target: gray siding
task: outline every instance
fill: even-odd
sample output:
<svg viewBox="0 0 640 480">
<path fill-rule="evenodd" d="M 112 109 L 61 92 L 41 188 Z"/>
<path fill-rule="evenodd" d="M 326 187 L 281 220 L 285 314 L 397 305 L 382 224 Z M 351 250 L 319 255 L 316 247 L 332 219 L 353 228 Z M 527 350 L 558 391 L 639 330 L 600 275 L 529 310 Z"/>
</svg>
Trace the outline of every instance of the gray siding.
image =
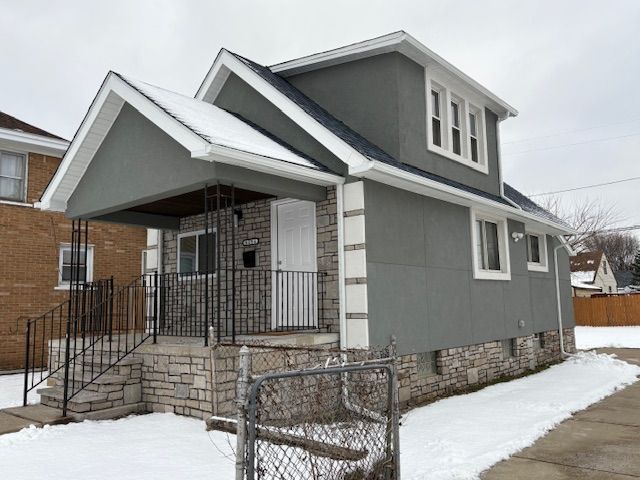
<svg viewBox="0 0 640 480">
<path fill-rule="evenodd" d="M 423 67 L 399 53 L 389 53 L 288 77 L 290 82 L 340 120 L 400 161 L 493 194 L 500 194 L 497 152 L 496 129 L 497 115 L 486 109 L 489 175 L 481 173 L 455 161 L 427 150 L 426 83 Z"/>
<path fill-rule="evenodd" d="M 112 214 L 131 207 L 203 188 L 205 183 L 212 184 L 218 180 L 226 184 L 234 183 L 238 188 L 250 189 L 274 195 L 313 200 L 323 200 L 326 196 L 326 188 L 239 168 L 191 158 L 190 153 L 129 105 L 125 104 L 116 120 L 99 148 L 68 203 L 67 215 L 71 217 L 81 216 L 86 218 L 107 215 L 104 219 L 162 227 L 162 223 L 154 225 L 151 219 L 138 215 L 138 222 L 129 214 L 125 217 Z"/>
<path fill-rule="evenodd" d="M 365 181 L 365 208 L 370 344 L 384 344 L 392 333 L 397 336 L 401 354 L 435 350 L 527 335 L 557 328 L 552 250 L 557 241 L 548 236 L 550 268 L 548 273 L 529 272 L 526 263 L 525 243 L 509 241 L 512 280 L 508 281 L 473 280 L 470 217 L 468 208 L 411 193 L 370 181 Z M 565 250 L 560 250 L 560 275 L 562 280 L 564 319 L 567 327 L 573 326 L 573 313 L 570 294 L 568 259 Z M 508 221 L 509 232 L 524 232 L 524 224 Z M 521 319 L 526 323 L 524 327 L 517 326 Z"/>
<path fill-rule="evenodd" d="M 325 147 L 306 132 L 254 89 L 232 72 L 228 78 L 215 101 L 215 105 L 240 115 L 266 130 L 295 148 L 308 155 L 337 173 L 347 174 L 346 166 Z"/>
</svg>

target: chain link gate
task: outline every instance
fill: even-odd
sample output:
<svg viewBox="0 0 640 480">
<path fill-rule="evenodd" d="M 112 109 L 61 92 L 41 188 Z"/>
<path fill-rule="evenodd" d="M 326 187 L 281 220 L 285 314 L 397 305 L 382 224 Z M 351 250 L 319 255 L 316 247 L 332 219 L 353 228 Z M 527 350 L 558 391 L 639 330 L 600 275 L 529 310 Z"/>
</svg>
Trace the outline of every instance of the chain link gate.
<svg viewBox="0 0 640 480">
<path fill-rule="evenodd" d="M 295 370 L 285 369 L 265 371 L 265 364 L 274 358 L 264 351 L 252 354 L 249 348 L 243 347 L 240 352 L 239 371 L 236 394 L 238 413 L 237 421 L 218 417 L 218 428 L 237 433 L 236 464 L 236 479 L 258 480 L 277 479 L 295 480 L 322 479 L 351 480 L 400 480 L 398 423 L 399 416 L 394 347 L 393 343 L 389 355 L 381 358 L 378 352 L 333 351 L 324 362 L 309 368 Z M 251 375 L 252 370 L 262 374 Z"/>
</svg>

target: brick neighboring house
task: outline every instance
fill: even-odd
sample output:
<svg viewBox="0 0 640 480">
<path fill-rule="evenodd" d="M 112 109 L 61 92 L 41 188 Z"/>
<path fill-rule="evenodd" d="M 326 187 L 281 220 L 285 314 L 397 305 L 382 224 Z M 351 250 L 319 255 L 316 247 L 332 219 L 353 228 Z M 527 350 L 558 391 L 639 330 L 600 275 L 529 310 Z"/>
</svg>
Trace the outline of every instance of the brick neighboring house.
<svg viewBox="0 0 640 480">
<path fill-rule="evenodd" d="M 24 360 L 24 320 L 38 316 L 67 299 L 68 293 L 67 279 L 68 267 L 62 274 L 60 266 L 71 238 L 71 222 L 61 213 L 41 211 L 37 203 L 57 169 L 69 143 L 64 139 L 0 112 L 0 248 L 3 253 L 0 265 L 0 371 L 22 368 Z M 90 280 L 114 276 L 115 282 L 123 282 L 140 275 L 142 251 L 146 246 L 146 232 L 144 228 L 132 227 L 109 223 L 92 222 L 89 232 L 89 252 Z"/>
</svg>

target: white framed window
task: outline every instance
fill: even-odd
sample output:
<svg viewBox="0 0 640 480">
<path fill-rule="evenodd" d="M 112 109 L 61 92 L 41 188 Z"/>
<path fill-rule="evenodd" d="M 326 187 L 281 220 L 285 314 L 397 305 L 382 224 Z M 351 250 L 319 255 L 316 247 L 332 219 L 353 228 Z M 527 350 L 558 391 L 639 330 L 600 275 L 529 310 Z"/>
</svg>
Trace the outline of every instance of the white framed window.
<svg viewBox="0 0 640 480">
<path fill-rule="evenodd" d="M 179 234 L 177 240 L 177 273 L 215 273 L 216 267 L 216 232 L 214 228 L 207 236 L 204 230 L 197 231 Z M 208 268 L 206 264 L 207 249 L 208 251 Z"/>
<path fill-rule="evenodd" d="M 508 239 L 508 228 L 506 218 L 483 213 L 471 209 L 471 232 L 473 249 L 472 256 L 474 275 L 474 279 L 501 280 L 510 280 L 510 265 Z"/>
<path fill-rule="evenodd" d="M 25 202 L 27 194 L 27 158 L 25 154 L 7 151 L 0 151 L 0 200 L 5 200 L 17 202 Z"/>
<path fill-rule="evenodd" d="M 68 288 L 70 284 L 72 275 L 72 246 L 69 244 L 62 244 L 59 249 L 59 275 L 58 286 L 62 288 Z M 90 245 L 87 246 L 86 257 L 84 246 L 80 247 L 78 263 L 80 265 L 79 272 L 79 283 L 93 282 L 94 246 Z M 86 258 L 86 278 L 85 275 L 85 256 Z"/>
<path fill-rule="evenodd" d="M 548 265 L 547 246 L 546 235 L 542 233 L 532 232 L 527 231 L 525 236 L 527 263 L 528 270 L 533 271 L 548 272 Z"/>
<path fill-rule="evenodd" d="M 427 144 L 429 150 L 461 163 L 469 167 L 488 174 L 485 109 L 475 96 L 473 101 L 455 89 L 451 89 L 444 86 L 446 82 L 434 79 L 427 73 L 427 91 L 428 95 L 427 108 L 428 125 Z"/>
</svg>

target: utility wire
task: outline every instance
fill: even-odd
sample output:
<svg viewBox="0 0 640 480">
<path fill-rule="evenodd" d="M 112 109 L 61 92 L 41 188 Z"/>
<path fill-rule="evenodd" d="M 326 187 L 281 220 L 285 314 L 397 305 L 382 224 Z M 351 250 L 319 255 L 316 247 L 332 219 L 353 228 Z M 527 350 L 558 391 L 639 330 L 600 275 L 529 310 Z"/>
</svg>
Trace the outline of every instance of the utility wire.
<svg viewBox="0 0 640 480">
<path fill-rule="evenodd" d="M 527 153 L 550 150 L 555 149 L 587 144 L 609 141 L 627 138 L 636 136 L 640 135 L 640 131 L 635 133 L 612 137 L 608 137 L 579 142 L 564 144 L 553 146 L 538 148 L 510 153 L 503 153 L 504 156 L 513 156 Z"/>
<path fill-rule="evenodd" d="M 502 142 L 502 145 L 521 143 L 534 140 L 550 138 L 558 136 L 587 131 L 614 126 L 631 123 L 634 123 L 640 121 L 640 117 L 635 119 L 629 120 L 621 122 L 612 123 L 596 126 L 585 128 L 564 131 L 550 134 L 533 137 L 524 138 L 506 142 Z"/>
<path fill-rule="evenodd" d="M 634 181 L 640 180 L 640 176 L 636 177 L 632 177 L 613 181 L 577 187 L 561 190 L 532 194 L 528 195 L 529 197 L 544 196 L 549 195 L 569 192 L 586 189 L 599 187 L 617 184 L 625 182 Z"/>
</svg>

